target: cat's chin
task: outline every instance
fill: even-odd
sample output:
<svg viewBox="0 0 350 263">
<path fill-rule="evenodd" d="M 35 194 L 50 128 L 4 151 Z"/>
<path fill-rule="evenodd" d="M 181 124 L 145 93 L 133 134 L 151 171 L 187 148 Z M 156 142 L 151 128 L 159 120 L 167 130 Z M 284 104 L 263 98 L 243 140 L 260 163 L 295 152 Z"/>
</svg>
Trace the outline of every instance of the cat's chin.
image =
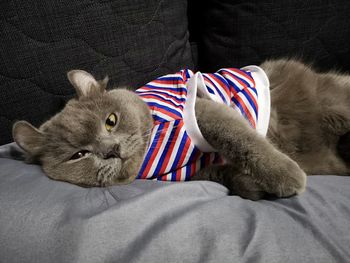
<svg viewBox="0 0 350 263">
<path fill-rule="evenodd" d="M 135 179 L 135 177 L 128 177 L 130 178 L 126 178 L 120 179 L 122 178 L 118 178 L 114 180 L 112 180 L 114 181 L 109 183 L 111 184 L 101 185 L 101 187 L 104 187 L 116 185 L 124 185 L 132 183 Z"/>
</svg>

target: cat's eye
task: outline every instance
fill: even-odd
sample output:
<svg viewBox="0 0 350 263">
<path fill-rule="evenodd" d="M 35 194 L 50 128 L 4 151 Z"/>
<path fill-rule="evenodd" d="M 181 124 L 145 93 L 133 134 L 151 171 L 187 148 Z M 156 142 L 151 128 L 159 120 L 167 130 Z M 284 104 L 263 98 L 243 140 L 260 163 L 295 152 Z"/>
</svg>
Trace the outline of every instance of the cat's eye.
<svg viewBox="0 0 350 263">
<path fill-rule="evenodd" d="M 70 160 L 76 160 L 81 158 L 85 156 L 86 156 L 86 154 L 90 153 L 90 152 L 86 150 L 82 150 L 78 152 L 71 156 Z"/>
<path fill-rule="evenodd" d="M 117 122 L 117 118 L 116 114 L 112 113 L 111 113 L 106 120 L 105 123 L 106 130 L 109 132 L 113 129 L 112 128 L 116 126 Z"/>
</svg>

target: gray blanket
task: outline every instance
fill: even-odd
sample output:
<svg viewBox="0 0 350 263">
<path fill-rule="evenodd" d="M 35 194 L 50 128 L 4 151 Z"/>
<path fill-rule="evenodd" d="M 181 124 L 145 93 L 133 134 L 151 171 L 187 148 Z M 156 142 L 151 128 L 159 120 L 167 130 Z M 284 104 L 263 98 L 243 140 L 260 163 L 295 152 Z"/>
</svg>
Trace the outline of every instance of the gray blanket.
<svg viewBox="0 0 350 263">
<path fill-rule="evenodd" d="M 0 146 L 0 262 L 181 262 L 350 262 L 350 177 L 324 176 L 309 177 L 307 191 L 302 195 L 287 199 L 258 201 L 254 202 L 235 196 L 228 196 L 226 188 L 216 183 L 206 182 L 169 183 L 138 180 L 129 185 L 104 188 L 83 188 L 63 182 L 52 181 L 45 176 L 39 166 L 26 164 L 20 160 L 14 160 L 10 150 L 10 145 Z"/>
</svg>

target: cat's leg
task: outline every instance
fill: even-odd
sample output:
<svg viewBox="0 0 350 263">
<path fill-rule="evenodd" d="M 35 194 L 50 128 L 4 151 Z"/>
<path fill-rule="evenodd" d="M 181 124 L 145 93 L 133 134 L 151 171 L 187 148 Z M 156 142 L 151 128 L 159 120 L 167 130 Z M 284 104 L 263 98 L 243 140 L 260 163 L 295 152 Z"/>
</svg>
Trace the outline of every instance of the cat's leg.
<svg viewBox="0 0 350 263">
<path fill-rule="evenodd" d="M 321 122 L 321 128 L 335 135 L 341 136 L 350 131 L 350 108 L 347 104 L 343 103 L 339 105 L 325 106 L 322 107 Z"/>
<path fill-rule="evenodd" d="M 321 127 L 323 131 L 325 144 L 330 152 L 329 156 L 332 156 L 333 161 L 326 174 L 350 175 L 350 110 L 349 103 L 344 102 L 328 106 L 324 106 L 322 109 Z M 345 98 L 347 94 L 344 94 Z M 329 159 L 327 163 L 330 163 Z"/>
<path fill-rule="evenodd" d="M 243 197 L 255 200 L 261 198 L 266 194 L 271 194 L 280 197 L 285 197 L 300 193 L 304 191 L 306 183 L 306 176 L 296 163 L 284 154 L 280 152 L 254 130 L 249 125 L 236 111 L 229 107 L 215 102 L 203 99 L 197 98 L 196 105 L 196 116 L 199 127 L 205 139 L 228 161 L 228 165 L 208 167 L 193 177 L 194 180 L 207 179 L 222 183 L 233 192 L 238 194 Z"/>
<path fill-rule="evenodd" d="M 279 196 L 280 194 L 273 193 L 269 193 L 268 190 L 269 188 L 261 185 L 261 182 L 256 181 L 255 176 L 250 175 L 249 171 L 239 166 L 230 164 L 223 165 L 212 165 L 205 168 L 199 171 L 191 180 L 207 180 L 219 183 L 225 186 L 229 189 L 230 194 L 235 194 L 247 199 L 254 200 L 258 200 L 271 195 Z M 291 195 L 295 195 L 295 190 L 291 189 Z"/>
</svg>

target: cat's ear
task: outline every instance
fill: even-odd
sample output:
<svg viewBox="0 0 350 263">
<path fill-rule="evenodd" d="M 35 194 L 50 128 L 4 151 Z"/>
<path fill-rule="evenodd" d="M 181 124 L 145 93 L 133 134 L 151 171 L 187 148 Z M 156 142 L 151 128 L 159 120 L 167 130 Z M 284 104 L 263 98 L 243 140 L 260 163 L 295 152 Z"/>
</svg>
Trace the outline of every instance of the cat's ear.
<svg viewBox="0 0 350 263">
<path fill-rule="evenodd" d="M 40 151 L 41 147 L 44 145 L 45 135 L 39 130 L 26 121 L 19 121 L 14 124 L 12 132 L 14 141 L 20 146 L 23 150 L 32 155 L 37 155 Z"/>
<path fill-rule="evenodd" d="M 85 71 L 81 70 L 72 70 L 67 73 L 67 76 L 71 84 L 75 87 L 76 91 L 77 94 L 79 98 L 83 96 L 87 97 L 95 95 L 97 93 L 103 93 L 107 84 L 108 80 L 108 78 L 106 78 L 102 81 L 98 81 L 89 73 Z"/>
</svg>

